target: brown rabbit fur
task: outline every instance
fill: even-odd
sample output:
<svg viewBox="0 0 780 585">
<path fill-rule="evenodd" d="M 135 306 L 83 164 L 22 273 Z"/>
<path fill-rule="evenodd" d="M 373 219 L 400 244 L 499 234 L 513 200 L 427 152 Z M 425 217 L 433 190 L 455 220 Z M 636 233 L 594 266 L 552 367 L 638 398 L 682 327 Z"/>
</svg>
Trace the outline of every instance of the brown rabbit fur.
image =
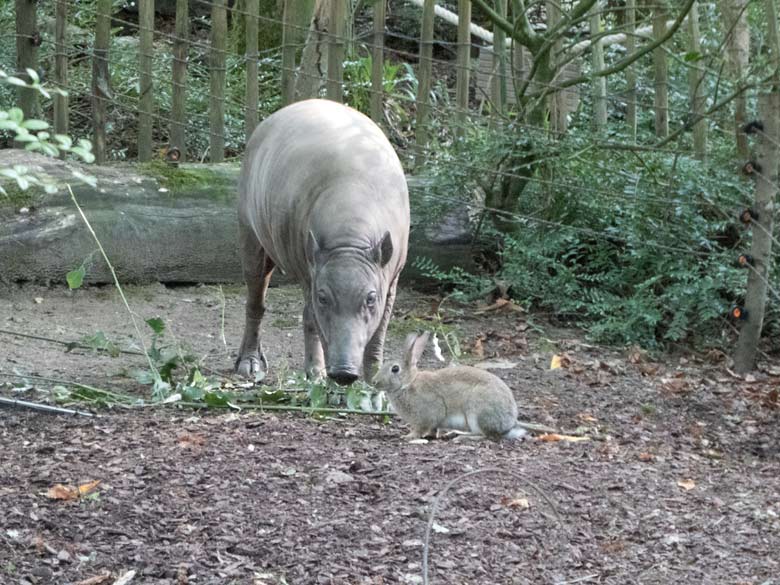
<svg viewBox="0 0 780 585">
<path fill-rule="evenodd" d="M 518 438 L 526 433 L 517 424 L 518 409 L 511 391 L 500 378 L 484 370 L 467 366 L 456 366 L 433 371 L 418 371 L 417 364 L 430 336 L 427 332 L 421 335 L 411 334 L 406 339 L 402 362 L 387 362 L 373 379 L 378 389 L 386 392 L 390 403 L 401 418 L 410 425 L 411 431 L 407 438 L 435 437 L 437 430 L 443 429 L 460 431 L 473 436 L 485 436 L 493 440 Z"/>
</svg>

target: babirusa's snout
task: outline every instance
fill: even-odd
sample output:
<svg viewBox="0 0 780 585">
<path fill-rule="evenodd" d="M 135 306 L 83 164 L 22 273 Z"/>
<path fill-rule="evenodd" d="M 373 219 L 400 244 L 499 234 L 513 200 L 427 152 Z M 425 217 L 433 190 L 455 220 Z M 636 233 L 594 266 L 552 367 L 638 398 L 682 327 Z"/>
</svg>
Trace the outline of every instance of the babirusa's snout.
<svg viewBox="0 0 780 585">
<path fill-rule="evenodd" d="M 353 367 L 343 366 L 331 368 L 327 368 L 327 376 L 338 384 L 346 386 L 355 382 L 359 378 L 359 373 L 357 369 Z"/>
</svg>

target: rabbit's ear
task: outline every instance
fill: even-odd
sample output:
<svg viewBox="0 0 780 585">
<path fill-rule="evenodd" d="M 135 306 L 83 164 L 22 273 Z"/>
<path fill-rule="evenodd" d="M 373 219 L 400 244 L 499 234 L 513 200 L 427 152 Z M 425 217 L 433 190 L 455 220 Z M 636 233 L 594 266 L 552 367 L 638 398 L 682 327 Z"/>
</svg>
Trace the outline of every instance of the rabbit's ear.
<svg viewBox="0 0 780 585">
<path fill-rule="evenodd" d="M 408 370 L 416 366 L 427 344 L 429 337 L 429 333 L 427 331 L 420 335 L 409 335 L 407 338 L 405 348 L 405 365 L 407 370 Z"/>
<path fill-rule="evenodd" d="M 407 335 L 404 343 L 403 356 L 403 363 L 404 371 L 408 371 L 414 365 L 412 361 L 412 355 L 415 343 L 418 336 L 416 333 L 411 333 Z"/>
</svg>

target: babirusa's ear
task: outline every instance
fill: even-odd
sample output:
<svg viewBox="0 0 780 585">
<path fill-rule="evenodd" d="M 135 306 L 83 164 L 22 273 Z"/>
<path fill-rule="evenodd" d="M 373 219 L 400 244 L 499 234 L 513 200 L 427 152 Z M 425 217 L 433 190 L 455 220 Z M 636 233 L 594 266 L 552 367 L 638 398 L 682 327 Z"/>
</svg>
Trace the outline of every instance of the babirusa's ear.
<svg viewBox="0 0 780 585">
<path fill-rule="evenodd" d="M 372 249 L 372 258 L 380 267 L 384 267 L 392 257 L 393 251 L 393 244 L 391 235 L 388 230 L 383 236 L 381 241 Z"/>
<path fill-rule="evenodd" d="M 310 268 L 313 268 L 316 264 L 317 258 L 320 251 L 320 247 L 312 231 L 310 230 L 307 237 L 306 252 L 306 256 L 307 262 Z"/>
<path fill-rule="evenodd" d="M 427 332 L 415 337 L 406 355 L 409 369 L 416 366 L 427 344 L 429 337 L 429 332 Z"/>
</svg>

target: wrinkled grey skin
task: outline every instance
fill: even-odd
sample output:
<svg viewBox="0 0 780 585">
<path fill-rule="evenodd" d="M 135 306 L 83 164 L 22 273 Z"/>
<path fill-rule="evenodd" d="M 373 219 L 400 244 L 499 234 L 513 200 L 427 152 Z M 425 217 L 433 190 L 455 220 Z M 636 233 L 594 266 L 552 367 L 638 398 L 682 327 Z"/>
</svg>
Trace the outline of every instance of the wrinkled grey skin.
<svg viewBox="0 0 780 585">
<path fill-rule="evenodd" d="M 236 364 L 236 372 L 249 378 L 268 367 L 260 341 L 260 325 L 265 309 L 265 293 L 275 266 L 301 283 L 304 294 L 305 371 L 310 378 L 319 378 L 323 372 L 341 384 L 350 384 L 363 373 L 369 379 L 381 364 L 385 334 L 394 301 L 398 276 L 406 260 L 410 220 L 407 186 L 399 159 L 381 130 L 368 118 L 354 110 L 327 100 L 309 100 L 293 104 L 268 117 L 253 133 L 246 150 L 239 183 L 239 223 L 242 266 L 248 289 L 245 332 Z"/>
</svg>

